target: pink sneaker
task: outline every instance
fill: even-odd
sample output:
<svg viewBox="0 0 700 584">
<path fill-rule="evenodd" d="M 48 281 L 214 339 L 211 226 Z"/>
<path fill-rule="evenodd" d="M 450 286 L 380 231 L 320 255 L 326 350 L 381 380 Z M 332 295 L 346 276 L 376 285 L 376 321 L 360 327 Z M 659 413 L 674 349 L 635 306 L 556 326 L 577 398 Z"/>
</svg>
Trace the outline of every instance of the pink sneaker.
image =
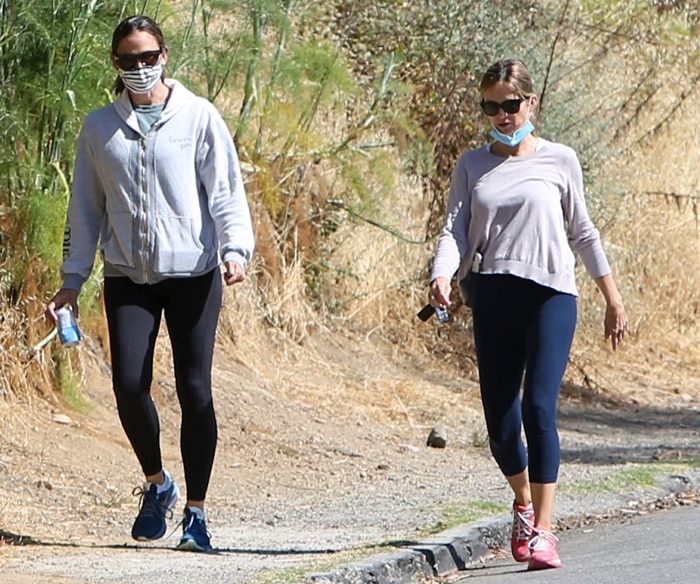
<svg viewBox="0 0 700 584">
<path fill-rule="evenodd" d="M 530 541 L 529 546 L 531 554 L 529 561 L 528 570 L 537 570 L 553 568 L 559 568 L 563 565 L 559 556 L 557 544 L 558 540 L 551 532 L 540 529 L 534 529 L 534 535 Z"/>
<path fill-rule="evenodd" d="M 529 544 L 533 534 L 534 522 L 535 515 L 533 505 L 521 505 L 514 501 L 513 508 L 513 517 L 511 547 L 512 554 L 515 560 L 519 562 L 525 562 L 529 560 L 531 556 L 531 552 Z"/>
</svg>

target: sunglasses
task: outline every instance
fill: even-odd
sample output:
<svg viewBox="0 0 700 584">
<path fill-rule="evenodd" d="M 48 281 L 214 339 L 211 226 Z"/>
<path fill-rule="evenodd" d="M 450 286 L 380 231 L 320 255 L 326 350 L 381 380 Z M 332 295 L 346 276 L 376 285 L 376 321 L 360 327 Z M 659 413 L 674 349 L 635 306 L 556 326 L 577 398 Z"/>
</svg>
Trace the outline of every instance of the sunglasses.
<svg viewBox="0 0 700 584">
<path fill-rule="evenodd" d="M 496 116 L 501 108 L 507 114 L 514 114 L 519 111 L 524 98 L 518 98 L 516 99 L 512 99 L 506 100 L 500 103 L 493 101 L 486 101 L 482 100 L 480 103 L 481 108 L 487 116 Z"/>
<path fill-rule="evenodd" d="M 137 68 L 138 64 L 141 63 L 146 66 L 152 66 L 156 65 L 160 56 L 163 52 L 162 47 L 161 49 L 134 54 L 115 54 L 114 57 L 120 69 L 127 71 L 131 71 Z"/>
</svg>

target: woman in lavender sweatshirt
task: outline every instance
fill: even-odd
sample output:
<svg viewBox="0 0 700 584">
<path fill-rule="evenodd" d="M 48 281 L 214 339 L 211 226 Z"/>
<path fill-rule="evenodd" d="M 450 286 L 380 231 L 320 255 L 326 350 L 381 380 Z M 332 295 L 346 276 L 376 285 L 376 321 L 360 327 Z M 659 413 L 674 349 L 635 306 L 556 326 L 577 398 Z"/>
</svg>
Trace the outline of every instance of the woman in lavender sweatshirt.
<svg viewBox="0 0 700 584">
<path fill-rule="evenodd" d="M 512 551 L 515 560 L 528 563 L 529 570 L 561 567 L 556 538 L 552 533 L 552 517 L 560 455 L 556 408 L 560 386 L 567 364 L 577 316 L 574 251 L 578 254 L 606 300 L 605 333 L 615 351 L 627 332 L 628 320 L 597 231 L 589 216 L 585 202 L 581 166 L 573 149 L 536 136 L 531 118 L 538 102 L 527 67 L 518 59 L 503 59 L 490 67 L 480 81 L 481 107 L 491 123 L 494 142 L 461 155 L 454 169 L 445 220 L 432 270 L 429 300 L 434 307 L 448 308 L 452 278 L 456 272 L 462 295 L 471 305 L 482 400 L 492 453 L 514 493 Z M 521 438 L 521 427 L 526 432 L 527 450 Z"/>
</svg>

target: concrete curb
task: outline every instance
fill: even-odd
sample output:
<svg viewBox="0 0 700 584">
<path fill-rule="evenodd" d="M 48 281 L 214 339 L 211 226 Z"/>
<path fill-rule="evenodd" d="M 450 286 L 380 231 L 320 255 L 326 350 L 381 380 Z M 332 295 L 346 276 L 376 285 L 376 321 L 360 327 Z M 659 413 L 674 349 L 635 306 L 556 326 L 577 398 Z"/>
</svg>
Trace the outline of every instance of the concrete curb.
<svg viewBox="0 0 700 584">
<path fill-rule="evenodd" d="M 495 520 L 487 525 L 474 524 L 461 526 L 448 530 L 419 542 L 407 543 L 402 551 L 390 554 L 379 554 L 341 567 L 333 572 L 309 574 L 306 581 L 313 584 L 417 584 L 427 577 L 436 577 L 445 576 L 466 568 L 491 556 L 491 548 L 505 548 L 509 546 L 512 526 L 512 518 Z"/>
</svg>

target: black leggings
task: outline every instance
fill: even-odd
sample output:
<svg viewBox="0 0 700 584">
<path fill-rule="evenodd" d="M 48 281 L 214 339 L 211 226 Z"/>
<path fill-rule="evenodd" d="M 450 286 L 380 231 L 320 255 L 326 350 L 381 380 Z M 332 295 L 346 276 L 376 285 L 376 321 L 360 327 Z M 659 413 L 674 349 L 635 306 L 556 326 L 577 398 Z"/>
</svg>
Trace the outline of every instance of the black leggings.
<svg viewBox="0 0 700 584">
<path fill-rule="evenodd" d="M 215 335 L 222 299 L 222 285 L 219 270 L 215 269 L 203 276 L 169 279 L 153 284 L 136 284 L 126 277 L 105 277 L 104 300 L 109 331 L 113 384 L 120 420 L 146 476 L 157 474 L 162 468 L 159 418 L 150 394 L 153 373 L 154 351 L 162 314 L 164 314 L 172 349 L 176 388 L 181 410 L 180 445 L 187 489 L 187 500 L 204 501 L 212 470 L 217 440 L 217 427 L 211 389 L 211 373 Z"/>
<path fill-rule="evenodd" d="M 505 477 L 513 476 L 528 468 L 530 480 L 536 483 L 556 483 L 560 462 L 560 449 L 556 418 L 556 409 L 560 386 L 567 364 L 577 318 L 576 297 L 511 275 L 476 274 L 473 323 L 482 400 L 488 429 L 491 450 Z M 527 452 L 520 436 L 523 427 L 527 441 Z M 520 397 L 521 383 L 523 383 L 522 403 Z"/>
</svg>

